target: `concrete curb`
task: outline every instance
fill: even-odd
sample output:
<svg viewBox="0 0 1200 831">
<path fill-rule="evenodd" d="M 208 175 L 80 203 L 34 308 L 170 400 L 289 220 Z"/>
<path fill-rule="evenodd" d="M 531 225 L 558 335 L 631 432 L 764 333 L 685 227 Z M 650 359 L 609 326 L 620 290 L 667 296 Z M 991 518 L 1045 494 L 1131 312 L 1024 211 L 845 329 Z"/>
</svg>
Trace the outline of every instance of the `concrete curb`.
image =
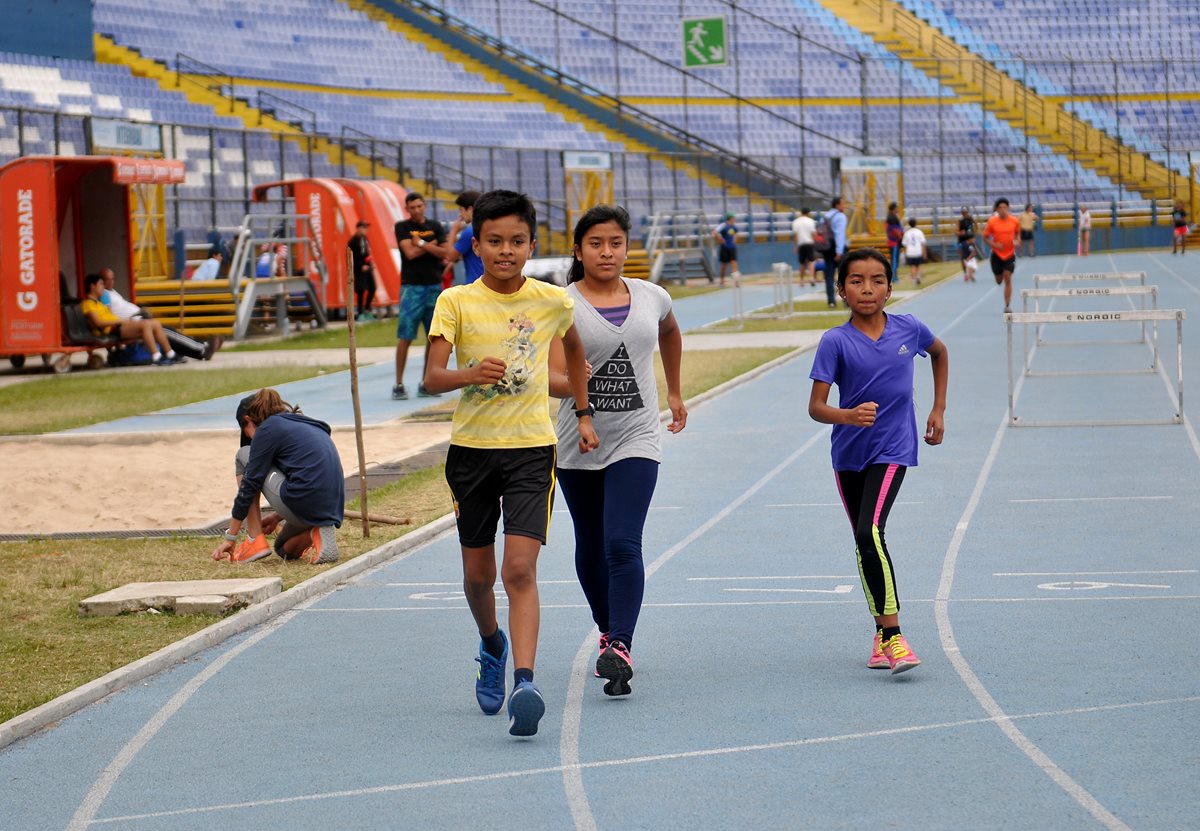
<svg viewBox="0 0 1200 831">
<path fill-rule="evenodd" d="M 32 734 L 115 692 L 142 680 L 271 619 L 305 601 L 326 592 L 374 567 L 409 553 L 454 527 L 454 514 L 448 514 L 406 535 L 315 576 L 268 600 L 247 609 L 88 683 L 0 725 L 0 749 Z"/>
<path fill-rule="evenodd" d="M 0 748 L 26 737 L 113 693 L 151 676 L 271 619 L 305 601 L 327 592 L 373 568 L 412 552 L 455 526 L 455 515 L 447 514 L 412 532 L 309 579 L 270 599 L 247 609 L 127 665 L 120 667 L 49 702 L 0 724 Z M 690 410 L 795 359 L 816 346 L 814 345 L 795 349 L 698 395 L 685 402 Z M 669 408 L 660 417 L 667 422 L 671 418 Z"/>
</svg>

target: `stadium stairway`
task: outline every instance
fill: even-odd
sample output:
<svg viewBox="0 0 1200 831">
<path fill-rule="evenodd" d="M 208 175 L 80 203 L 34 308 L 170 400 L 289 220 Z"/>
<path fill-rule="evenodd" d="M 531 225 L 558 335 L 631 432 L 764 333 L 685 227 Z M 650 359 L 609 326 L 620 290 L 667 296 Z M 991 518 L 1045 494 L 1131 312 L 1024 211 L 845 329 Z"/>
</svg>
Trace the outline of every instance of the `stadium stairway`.
<svg viewBox="0 0 1200 831">
<path fill-rule="evenodd" d="M 718 156 L 633 120 L 627 115 L 540 72 L 531 61 L 521 60 L 519 55 L 499 54 L 467 33 L 453 28 L 426 11 L 417 3 L 398 3 L 391 0 L 341 0 L 349 7 L 360 12 L 406 38 L 418 42 L 447 59 L 504 87 L 518 100 L 537 102 L 546 109 L 601 135 L 635 153 L 642 153 L 667 166 L 674 165 L 668 152 L 696 154 L 703 158 L 699 164 L 679 164 L 678 169 L 716 189 L 724 188 L 731 198 L 742 199 L 749 196 L 755 206 L 767 210 L 786 210 L 790 208 L 760 195 L 779 192 L 779 183 L 768 176 L 749 175 L 746 185 L 731 181 L 713 172 L 729 165 Z"/>
<path fill-rule="evenodd" d="M 892 0 L 817 0 L 822 6 L 932 78 L 949 86 L 966 101 L 975 101 L 1020 132 L 1024 131 L 1061 155 L 1070 156 L 1084 166 L 1149 199 L 1167 199 L 1187 189 L 1187 179 L 1076 116 L 1061 105 L 1033 91 Z"/>
</svg>

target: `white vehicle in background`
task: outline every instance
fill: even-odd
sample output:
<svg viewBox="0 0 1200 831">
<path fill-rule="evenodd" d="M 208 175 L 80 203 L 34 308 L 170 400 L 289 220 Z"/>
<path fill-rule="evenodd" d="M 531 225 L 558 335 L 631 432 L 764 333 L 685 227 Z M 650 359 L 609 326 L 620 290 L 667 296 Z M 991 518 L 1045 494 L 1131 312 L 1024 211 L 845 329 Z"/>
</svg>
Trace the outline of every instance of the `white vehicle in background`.
<svg viewBox="0 0 1200 831">
<path fill-rule="evenodd" d="M 527 260 L 522 272 L 524 276 L 561 286 L 567 286 L 572 261 L 573 257 L 547 257 Z"/>
</svg>

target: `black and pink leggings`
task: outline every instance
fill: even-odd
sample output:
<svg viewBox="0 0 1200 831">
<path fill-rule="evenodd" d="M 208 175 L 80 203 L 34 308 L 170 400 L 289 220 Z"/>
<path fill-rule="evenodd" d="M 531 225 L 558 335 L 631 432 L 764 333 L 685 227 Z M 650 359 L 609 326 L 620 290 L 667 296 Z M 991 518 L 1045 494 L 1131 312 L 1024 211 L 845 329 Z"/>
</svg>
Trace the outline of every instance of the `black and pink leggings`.
<svg viewBox="0 0 1200 831">
<path fill-rule="evenodd" d="M 899 606 L 892 563 L 885 542 L 884 530 L 889 513 L 903 480 L 906 467 L 894 464 L 874 464 L 861 471 L 835 471 L 840 494 L 855 536 L 860 577 L 872 616 L 898 614 Z"/>
</svg>

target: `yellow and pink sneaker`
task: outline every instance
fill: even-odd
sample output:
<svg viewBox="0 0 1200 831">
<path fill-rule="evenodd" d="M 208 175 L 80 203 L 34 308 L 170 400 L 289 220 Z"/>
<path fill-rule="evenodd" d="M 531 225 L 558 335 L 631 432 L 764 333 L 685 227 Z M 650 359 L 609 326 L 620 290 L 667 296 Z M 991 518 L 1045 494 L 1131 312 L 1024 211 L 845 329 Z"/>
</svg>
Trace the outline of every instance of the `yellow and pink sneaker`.
<svg viewBox="0 0 1200 831">
<path fill-rule="evenodd" d="M 897 674 L 919 666 L 921 661 L 911 649 L 903 635 L 897 633 L 882 644 L 882 650 L 889 662 L 892 674 Z"/>
<path fill-rule="evenodd" d="M 882 647 L 882 631 L 876 630 L 873 641 L 872 652 L 866 667 L 873 669 L 890 669 L 892 665 L 884 653 Z"/>
</svg>

